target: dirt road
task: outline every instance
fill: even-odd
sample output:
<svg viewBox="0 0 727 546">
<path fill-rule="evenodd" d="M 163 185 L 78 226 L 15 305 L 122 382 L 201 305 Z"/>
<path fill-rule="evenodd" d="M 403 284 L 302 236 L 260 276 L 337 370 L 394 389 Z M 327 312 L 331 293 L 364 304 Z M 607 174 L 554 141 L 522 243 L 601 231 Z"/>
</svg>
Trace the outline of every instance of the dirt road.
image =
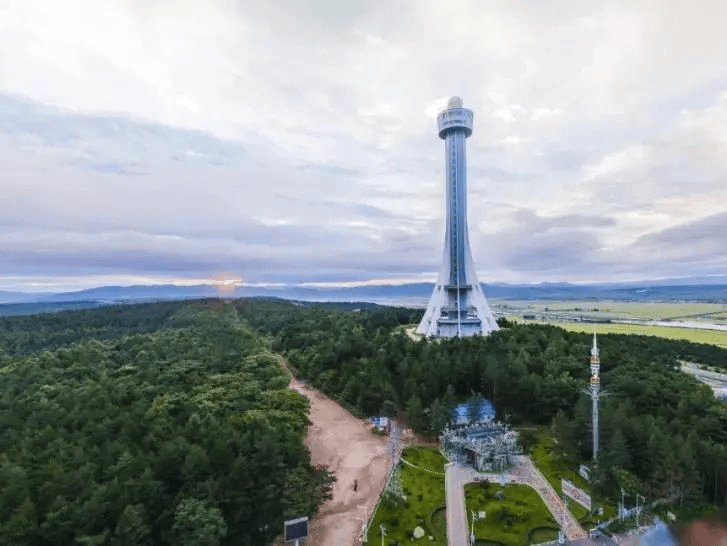
<svg viewBox="0 0 727 546">
<path fill-rule="evenodd" d="M 310 424 L 305 442 L 311 453 L 313 465 L 325 465 L 336 477 L 333 490 L 333 497 L 323 505 L 311 522 L 310 535 L 306 543 L 309 546 L 354 546 L 361 531 L 364 512 L 370 517 L 385 484 L 389 462 L 386 453 L 388 438 L 373 434 L 371 425 L 366 421 L 355 417 L 337 403 L 316 390 L 293 378 L 290 387 L 310 399 Z M 355 481 L 358 487 L 354 492 Z"/>
</svg>

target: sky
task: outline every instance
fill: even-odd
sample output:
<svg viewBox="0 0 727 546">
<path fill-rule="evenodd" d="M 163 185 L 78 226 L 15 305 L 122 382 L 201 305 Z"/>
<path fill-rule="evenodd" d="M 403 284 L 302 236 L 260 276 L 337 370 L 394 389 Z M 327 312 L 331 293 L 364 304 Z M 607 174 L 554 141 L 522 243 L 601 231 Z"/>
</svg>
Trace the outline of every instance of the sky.
<svg viewBox="0 0 727 546">
<path fill-rule="evenodd" d="M 444 242 L 444 144 L 437 136 L 436 115 L 455 94 L 474 112 L 474 132 L 467 142 L 470 241 L 481 282 L 624 282 L 697 276 L 707 279 L 727 275 L 727 3 L 722 1 L 458 0 L 204 0 L 0 0 L 0 290 L 61 291 L 95 286 L 222 281 L 252 284 L 339 284 L 435 281 Z"/>
</svg>

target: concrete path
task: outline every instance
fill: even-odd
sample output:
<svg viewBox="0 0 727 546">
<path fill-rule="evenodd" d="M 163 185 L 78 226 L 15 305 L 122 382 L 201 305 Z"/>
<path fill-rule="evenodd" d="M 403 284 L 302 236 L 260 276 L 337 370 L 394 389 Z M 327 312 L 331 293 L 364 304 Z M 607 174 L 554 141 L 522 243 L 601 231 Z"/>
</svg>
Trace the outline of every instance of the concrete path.
<svg viewBox="0 0 727 546">
<path fill-rule="evenodd" d="M 711 387 L 715 395 L 715 397 L 720 398 L 727 396 L 727 374 L 717 373 L 702 369 L 693 363 L 681 362 L 681 371 L 693 375 L 695 378 Z"/>
<path fill-rule="evenodd" d="M 526 456 L 520 456 L 521 462 L 513 473 L 521 483 L 527 484 L 538 492 L 539 495 L 548 508 L 555 519 L 564 531 L 569 540 L 575 540 L 586 538 L 587 535 L 573 515 L 569 511 L 562 500 L 542 474 L 535 466 L 530 458 Z"/>
<path fill-rule="evenodd" d="M 448 546 L 470 546 L 468 524 L 465 505 L 464 485 L 469 482 L 473 481 L 475 473 L 472 468 L 454 463 L 449 463 L 445 469 L 446 509 L 447 531 Z"/>
</svg>

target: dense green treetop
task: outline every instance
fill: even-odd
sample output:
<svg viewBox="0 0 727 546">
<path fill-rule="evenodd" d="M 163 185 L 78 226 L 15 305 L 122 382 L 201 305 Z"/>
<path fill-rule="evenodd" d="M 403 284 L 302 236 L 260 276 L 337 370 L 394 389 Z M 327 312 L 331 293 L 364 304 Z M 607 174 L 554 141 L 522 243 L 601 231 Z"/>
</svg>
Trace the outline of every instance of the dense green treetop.
<svg viewBox="0 0 727 546">
<path fill-rule="evenodd" d="M 0 544 L 238 544 L 258 546 L 281 532 L 283 518 L 312 513 L 331 488 L 327 472 L 312 467 L 303 440 L 307 425 L 308 399 L 287 388 L 290 375 L 247 327 L 240 323 L 234 308 L 217 303 L 204 311 L 199 303 L 130 306 L 125 309 L 92 310 L 35 317 L 40 326 L 36 333 L 26 329 L 28 317 L 12 318 L 3 340 L 5 348 L 12 346 L 12 331 L 19 338 L 13 355 L 5 354 L 0 369 Z M 47 348 L 33 351 L 32 345 L 44 343 Z"/>
</svg>

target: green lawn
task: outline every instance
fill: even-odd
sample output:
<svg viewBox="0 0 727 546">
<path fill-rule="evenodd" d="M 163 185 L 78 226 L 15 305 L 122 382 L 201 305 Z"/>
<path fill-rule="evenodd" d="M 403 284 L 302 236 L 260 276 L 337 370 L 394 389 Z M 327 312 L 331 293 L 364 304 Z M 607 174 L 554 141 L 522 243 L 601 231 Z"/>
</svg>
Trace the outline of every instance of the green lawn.
<svg viewBox="0 0 727 546">
<path fill-rule="evenodd" d="M 727 331 L 708 330 L 704 329 L 641 325 L 639 324 L 600 323 L 595 325 L 597 333 L 610 333 L 644 335 L 654 336 L 669 339 L 682 339 L 698 343 L 705 343 L 727 348 Z M 568 331 L 592 333 L 594 329 L 594 324 L 582 323 L 551 323 Z"/>
<path fill-rule="evenodd" d="M 466 505 L 468 512 L 468 524 L 472 525 L 472 510 L 476 513 L 482 511 L 486 512 L 485 518 L 474 522 L 474 531 L 477 539 L 499 542 L 512 546 L 524 546 L 557 538 L 558 526 L 549 511 L 533 488 L 522 485 L 507 485 L 502 488 L 499 484 L 483 482 L 465 485 Z M 497 497 L 497 491 L 502 491 L 504 495 L 500 501 Z M 534 535 L 531 542 L 531 530 Z"/>
<path fill-rule="evenodd" d="M 402 485 L 407 498 L 405 503 L 399 506 L 393 506 L 384 500 L 380 504 L 369 529 L 368 544 L 378 546 L 381 542 L 380 525 L 383 524 L 386 530 L 386 546 L 393 546 L 413 543 L 446 546 L 446 525 L 443 508 L 445 504 L 444 476 L 439 476 L 401 464 Z M 403 454 L 404 458 L 413 464 L 439 472 L 443 472 L 446 461 L 435 448 L 427 447 L 406 448 Z M 410 541 L 410 535 L 418 525 L 425 530 L 425 537 L 418 541 Z M 434 541 L 427 540 L 430 535 L 434 537 Z"/>
<path fill-rule="evenodd" d="M 443 458 L 441 454 L 437 448 L 432 446 L 421 446 L 423 447 L 412 448 L 408 449 L 403 456 L 406 460 L 415 465 L 435 472 L 444 473 L 444 468 L 447 460 Z"/>
</svg>

